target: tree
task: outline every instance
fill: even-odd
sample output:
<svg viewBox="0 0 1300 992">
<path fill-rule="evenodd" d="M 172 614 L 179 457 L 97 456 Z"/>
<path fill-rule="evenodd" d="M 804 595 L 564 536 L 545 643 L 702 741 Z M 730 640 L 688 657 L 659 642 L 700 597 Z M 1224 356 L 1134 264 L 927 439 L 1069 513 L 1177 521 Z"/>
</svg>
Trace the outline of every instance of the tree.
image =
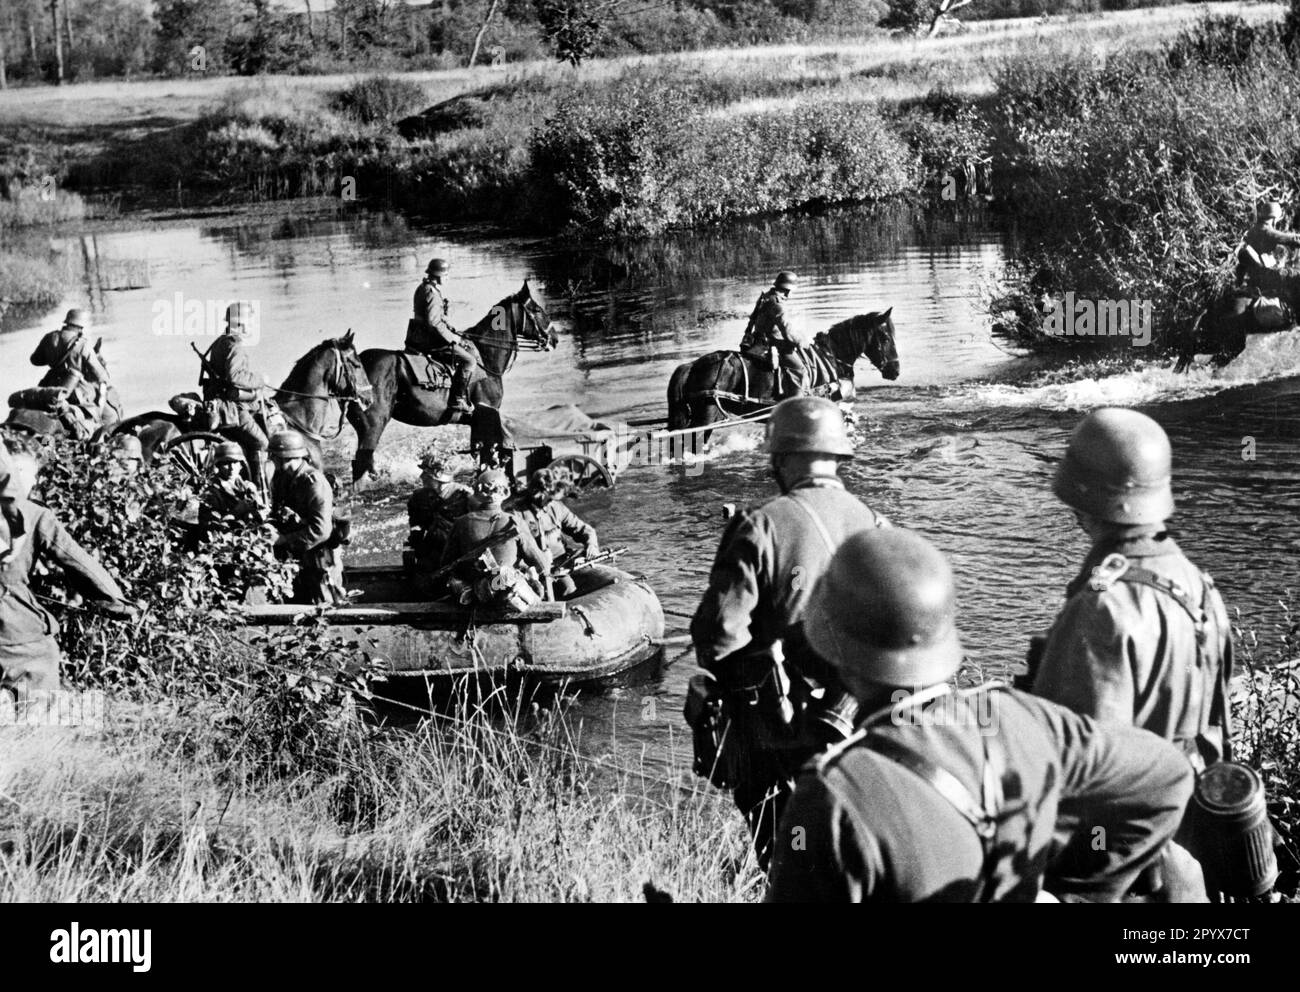
<svg viewBox="0 0 1300 992">
<path fill-rule="evenodd" d="M 501 0 L 491 0 L 485 16 L 475 36 L 468 64 L 472 68 L 476 62 L 483 38 Z"/>
<path fill-rule="evenodd" d="M 621 0 L 534 0 L 534 6 L 543 36 L 559 60 L 577 65 L 594 54 L 605 31 L 609 15 Z"/>
<path fill-rule="evenodd" d="M 64 66 L 62 36 L 62 26 L 60 20 L 60 0 L 51 0 L 50 7 L 53 31 L 53 42 L 55 58 L 55 79 L 56 85 L 62 85 L 64 78 Z"/>
<path fill-rule="evenodd" d="M 881 22 L 882 26 L 897 29 L 908 33 L 921 34 L 923 30 L 927 36 L 933 36 L 938 30 L 944 18 L 954 11 L 970 4 L 975 0 L 892 0 L 887 16 Z"/>
</svg>

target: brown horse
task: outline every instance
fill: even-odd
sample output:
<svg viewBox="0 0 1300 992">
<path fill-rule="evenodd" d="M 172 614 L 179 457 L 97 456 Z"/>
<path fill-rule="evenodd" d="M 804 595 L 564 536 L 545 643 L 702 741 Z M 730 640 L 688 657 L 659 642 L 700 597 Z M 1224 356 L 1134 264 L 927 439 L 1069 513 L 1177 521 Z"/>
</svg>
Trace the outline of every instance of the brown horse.
<svg viewBox="0 0 1300 992">
<path fill-rule="evenodd" d="M 352 406 L 347 415 L 358 435 L 358 448 L 353 464 L 354 481 L 374 471 L 374 453 L 390 420 L 421 427 L 470 422 L 470 415 L 454 415 L 448 411 L 450 380 L 433 388 L 424 384 L 412 364 L 422 360 L 399 351 L 368 349 L 359 355 L 374 391 L 371 404 L 366 411 Z M 471 403 L 499 408 L 503 397 L 503 376 L 511 368 L 522 341 L 543 352 L 551 349 L 557 340 L 549 317 L 525 280 L 521 290 L 497 303 L 482 320 L 464 333 L 471 351 L 476 353 L 477 361 L 467 389 Z"/>
<path fill-rule="evenodd" d="M 774 404 L 775 384 L 772 369 L 766 361 L 747 360 L 735 351 L 717 351 L 679 366 L 671 376 L 668 391 L 668 429 L 675 430 L 712 425 Z M 851 395 L 856 360 L 865 355 L 887 380 L 898 379 L 900 369 L 891 309 L 854 316 L 817 335 L 809 351 L 815 360 L 808 384 L 815 395 L 830 395 L 847 384 Z M 710 432 L 705 431 L 702 439 L 707 442 Z"/>
</svg>

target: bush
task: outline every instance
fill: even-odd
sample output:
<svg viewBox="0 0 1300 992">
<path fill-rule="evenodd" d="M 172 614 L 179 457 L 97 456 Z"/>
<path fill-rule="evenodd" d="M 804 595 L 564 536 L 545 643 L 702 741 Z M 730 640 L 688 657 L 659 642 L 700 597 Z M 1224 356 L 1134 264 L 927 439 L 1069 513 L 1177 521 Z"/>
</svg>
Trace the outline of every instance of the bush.
<svg viewBox="0 0 1300 992">
<path fill-rule="evenodd" d="M 364 124 L 389 123 L 425 108 L 428 104 L 428 98 L 424 88 L 406 79 L 383 76 L 370 76 L 356 81 L 346 88 L 335 92 L 328 103 L 332 109 Z"/>
<path fill-rule="evenodd" d="M 1240 69 L 1248 66 L 1260 58 L 1275 53 L 1281 44 L 1282 32 L 1280 25 L 1270 22 L 1255 27 L 1236 15 L 1208 16 L 1197 25 L 1178 36 L 1170 46 L 1167 55 L 1168 66 L 1176 70 L 1195 64 L 1220 66 L 1225 68 Z"/>
</svg>

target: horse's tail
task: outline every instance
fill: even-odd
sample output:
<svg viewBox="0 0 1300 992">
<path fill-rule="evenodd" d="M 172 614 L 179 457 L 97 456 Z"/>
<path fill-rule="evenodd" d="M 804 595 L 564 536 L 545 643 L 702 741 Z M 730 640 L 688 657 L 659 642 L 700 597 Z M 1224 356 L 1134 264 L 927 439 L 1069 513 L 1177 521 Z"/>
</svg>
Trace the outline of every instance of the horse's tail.
<svg viewBox="0 0 1300 992">
<path fill-rule="evenodd" d="M 668 414 L 668 430 L 679 430 L 691 426 L 691 416 L 690 405 L 686 396 L 686 386 L 694 363 L 687 362 L 678 366 L 671 375 L 667 392 Z"/>
</svg>

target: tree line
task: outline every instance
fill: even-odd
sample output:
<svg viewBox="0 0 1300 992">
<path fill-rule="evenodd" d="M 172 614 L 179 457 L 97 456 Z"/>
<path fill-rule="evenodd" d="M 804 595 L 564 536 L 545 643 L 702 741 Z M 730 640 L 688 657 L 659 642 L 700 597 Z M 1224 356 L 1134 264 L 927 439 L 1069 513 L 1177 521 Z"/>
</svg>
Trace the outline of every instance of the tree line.
<svg viewBox="0 0 1300 992">
<path fill-rule="evenodd" d="M 420 4 L 394 0 L 4 0 L 0 7 L 0 88 L 17 83 L 60 83 L 77 80 L 194 73 L 305 73 L 373 69 L 433 69 L 553 56 L 574 63 L 596 56 L 691 49 L 699 47 L 809 41 L 889 30 L 926 34 L 938 31 L 960 10 L 963 18 L 1035 16 L 1163 4 L 1170 0 L 434 0 Z"/>
</svg>

